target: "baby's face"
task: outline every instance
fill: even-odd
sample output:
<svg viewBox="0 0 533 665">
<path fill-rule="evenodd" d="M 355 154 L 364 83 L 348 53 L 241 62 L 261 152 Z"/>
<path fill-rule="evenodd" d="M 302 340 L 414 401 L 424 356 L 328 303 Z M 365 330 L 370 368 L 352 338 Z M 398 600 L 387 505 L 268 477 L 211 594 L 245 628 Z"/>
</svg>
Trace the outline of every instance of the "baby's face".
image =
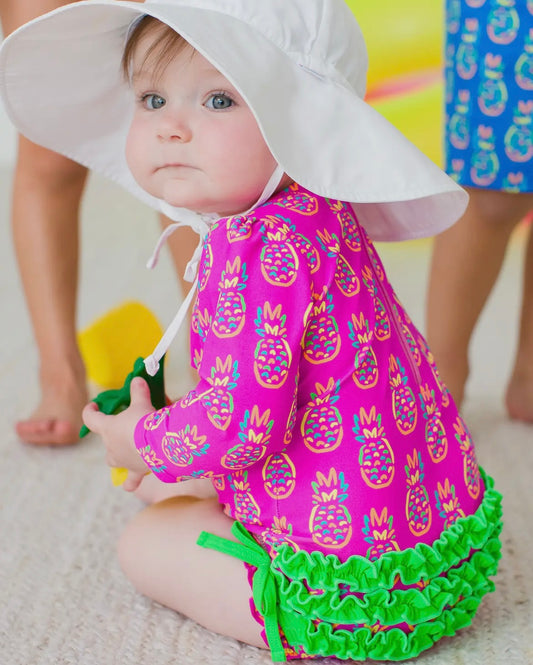
<svg viewBox="0 0 533 665">
<path fill-rule="evenodd" d="M 141 67 L 146 53 L 153 41 L 153 36 L 147 35 L 139 44 L 133 57 L 132 84 L 136 99 L 134 115 L 127 139 L 126 156 L 129 167 L 138 184 L 150 194 L 172 205 L 204 213 L 215 212 L 225 216 L 242 212 L 257 201 L 277 165 L 262 136 L 252 112 L 235 89 L 222 74 L 190 46 L 179 52 L 163 71 L 154 72 L 148 65 Z"/>
</svg>

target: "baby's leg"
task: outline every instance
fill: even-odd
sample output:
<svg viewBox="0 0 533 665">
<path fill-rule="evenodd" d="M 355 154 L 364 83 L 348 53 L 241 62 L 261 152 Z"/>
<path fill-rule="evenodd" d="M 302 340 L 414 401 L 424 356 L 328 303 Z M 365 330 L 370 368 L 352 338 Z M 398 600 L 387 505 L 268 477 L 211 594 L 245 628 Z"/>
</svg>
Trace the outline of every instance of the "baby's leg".
<svg viewBox="0 0 533 665">
<path fill-rule="evenodd" d="M 233 521 L 222 512 L 222 508 L 216 499 L 197 500 L 186 496 L 167 500 L 144 509 L 125 529 L 118 546 L 119 560 L 125 573 L 140 592 L 158 602 L 192 619 L 209 630 L 234 638 L 251 645 L 266 648 L 261 636 L 261 628 L 251 615 L 249 604 L 251 593 L 244 563 L 234 557 L 198 546 L 196 541 L 201 531 L 205 530 L 231 540 L 236 540 L 230 532 Z"/>
<path fill-rule="evenodd" d="M 520 328 L 518 346 L 513 370 L 506 394 L 506 404 L 508 412 L 511 418 L 533 423 L 533 233 L 530 226 L 528 233 L 528 238 L 524 266 L 524 274 Z M 533 196 L 530 196 L 530 205 L 533 210 Z"/>
<path fill-rule="evenodd" d="M 140 485 L 134 493 L 139 498 L 147 504 L 153 504 L 173 497 L 184 496 L 192 497 L 200 499 L 213 498 L 218 496 L 210 480 L 202 478 L 188 480 L 177 483 L 165 483 L 160 481 L 153 473 L 149 473 L 143 479 Z"/>
</svg>

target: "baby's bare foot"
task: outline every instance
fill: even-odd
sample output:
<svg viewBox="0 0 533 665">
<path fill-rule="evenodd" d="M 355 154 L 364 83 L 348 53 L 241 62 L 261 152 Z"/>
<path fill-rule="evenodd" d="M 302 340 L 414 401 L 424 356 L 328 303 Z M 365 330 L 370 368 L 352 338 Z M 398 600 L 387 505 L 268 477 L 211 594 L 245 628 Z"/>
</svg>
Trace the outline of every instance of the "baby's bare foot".
<svg viewBox="0 0 533 665">
<path fill-rule="evenodd" d="M 505 401 L 509 417 L 513 419 L 529 423 L 533 423 L 533 376 L 521 375 L 514 373 L 508 385 L 505 398 Z"/>
</svg>

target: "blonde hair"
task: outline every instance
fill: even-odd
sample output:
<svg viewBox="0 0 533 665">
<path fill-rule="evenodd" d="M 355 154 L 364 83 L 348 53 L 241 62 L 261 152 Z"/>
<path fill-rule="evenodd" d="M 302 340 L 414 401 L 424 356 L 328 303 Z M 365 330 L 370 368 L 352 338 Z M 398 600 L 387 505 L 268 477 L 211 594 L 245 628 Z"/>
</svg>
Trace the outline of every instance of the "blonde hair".
<svg viewBox="0 0 533 665">
<path fill-rule="evenodd" d="M 193 47 L 178 33 L 161 21 L 149 15 L 145 15 L 135 24 L 129 35 L 123 52 L 121 64 L 122 73 L 127 81 L 131 81 L 133 60 L 140 42 L 146 35 L 153 35 L 153 41 L 147 50 L 140 66 L 141 71 L 146 67 L 153 67 L 156 77 L 160 75 L 177 54 L 187 48 L 194 52 Z"/>
</svg>

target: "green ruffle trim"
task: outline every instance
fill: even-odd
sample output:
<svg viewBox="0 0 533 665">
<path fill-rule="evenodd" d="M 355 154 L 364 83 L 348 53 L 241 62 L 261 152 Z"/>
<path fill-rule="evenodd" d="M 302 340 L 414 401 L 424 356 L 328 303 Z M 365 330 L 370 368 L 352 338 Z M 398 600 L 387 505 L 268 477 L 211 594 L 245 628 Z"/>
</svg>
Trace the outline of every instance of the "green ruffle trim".
<svg viewBox="0 0 533 665">
<path fill-rule="evenodd" d="M 410 550 L 387 552 L 374 562 L 360 556 L 352 556 L 342 564 L 336 555 L 295 551 L 286 544 L 282 545 L 271 565 L 278 588 L 278 619 L 289 643 L 303 648 L 308 654 L 359 660 L 367 658 L 386 660 L 402 660 L 416 656 L 444 636 L 449 636 L 470 623 L 483 596 L 495 588 L 489 577 L 496 574 L 501 551 L 499 536 L 502 527 L 501 495 L 493 489 L 493 481 L 482 472 L 485 485 L 484 498 L 476 513 L 459 520 L 444 532 L 432 546 L 419 544 Z M 335 628 L 335 624 L 365 624 L 369 626 L 377 622 L 387 629 L 376 631 L 367 626 L 353 629 Z M 424 585 L 416 588 L 392 589 L 398 579 L 405 585 L 417 584 L 422 580 Z M 394 626 L 404 623 L 414 627 L 410 633 Z M 347 589 L 359 595 L 344 595 Z"/>
</svg>

